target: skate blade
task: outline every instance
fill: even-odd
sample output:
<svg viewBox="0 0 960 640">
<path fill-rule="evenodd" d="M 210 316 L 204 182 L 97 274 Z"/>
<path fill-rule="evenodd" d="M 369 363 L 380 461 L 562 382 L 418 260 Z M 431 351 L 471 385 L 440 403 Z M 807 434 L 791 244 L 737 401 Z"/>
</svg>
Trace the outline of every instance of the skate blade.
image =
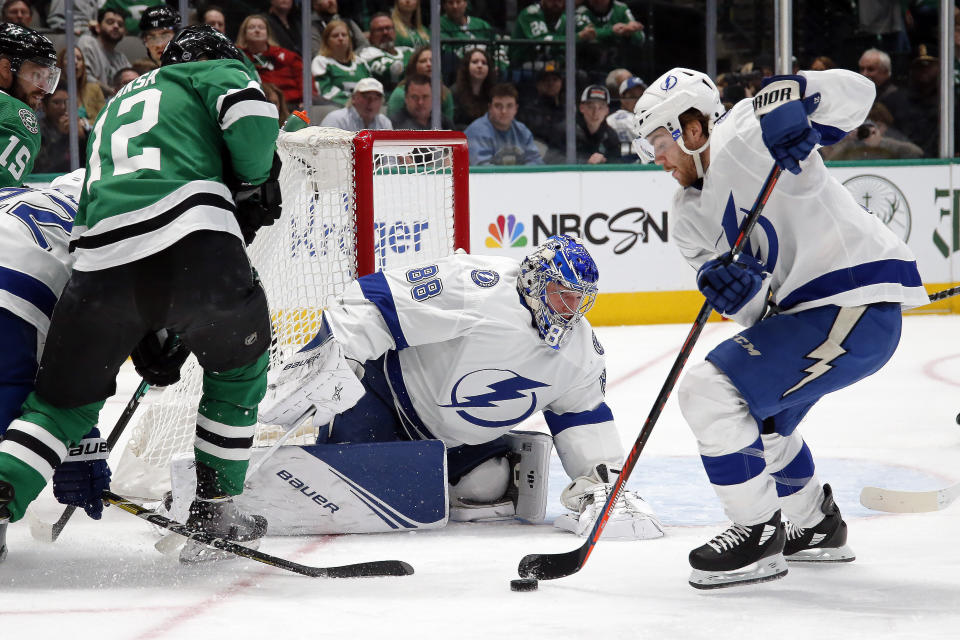
<svg viewBox="0 0 960 640">
<path fill-rule="evenodd" d="M 785 557 L 787 561 L 792 562 L 825 563 L 835 563 L 850 562 L 854 561 L 856 557 L 852 549 L 847 544 L 840 547 L 830 548 L 815 548 L 802 550 Z"/>
<path fill-rule="evenodd" d="M 208 546 L 188 539 L 180 551 L 179 559 L 182 564 L 199 564 L 229 560 L 237 557 L 235 554 Z M 243 546 L 255 550 L 260 546 L 261 538 L 248 541 L 232 541 Z"/>
<path fill-rule="evenodd" d="M 729 571 L 705 571 L 693 569 L 688 582 L 692 587 L 705 590 L 738 586 L 766 582 L 782 578 L 788 573 L 788 567 L 782 554 L 778 553 L 742 568 Z"/>
</svg>

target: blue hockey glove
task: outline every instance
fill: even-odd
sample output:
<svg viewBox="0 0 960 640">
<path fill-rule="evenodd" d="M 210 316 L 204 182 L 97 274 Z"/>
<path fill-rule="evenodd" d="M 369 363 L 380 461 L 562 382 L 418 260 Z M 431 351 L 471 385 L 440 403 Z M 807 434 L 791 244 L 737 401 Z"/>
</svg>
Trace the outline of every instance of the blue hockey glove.
<svg viewBox="0 0 960 640">
<path fill-rule="evenodd" d="M 98 430 L 95 426 L 77 445 L 69 449 L 67 457 L 56 469 L 53 476 L 53 491 L 56 498 L 61 504 L 83 508 L 88 516 L 96 520 L 101 519 L 103 508 L 101 497 L 103 491 L 109 488 L 111 473 L 107 461 L 109 450 L 106 441 L 101 438 Z"/>
<path fill-rule="evenodd" d="M 737 313 L 760 289 L 763 279 L 763 265 L 750 255 L 740 254 L 735 262 L 730 262 L 728 255 L 713 259 L 705 263 L 698 272 L 697 285 L 711 306 L 720 313 L 728 315 Z"/>
<path fill-rule="evenodd" d="M 804 99 L 803 94 L 806 87 L 806 79 L 798 75 L 776 76 L 765 79 L 763 87 L 753 99 L 754 111 L 760 122 L 763 140 L 778 166 L 795 174 L 799 174 L 801 170 L 799 163 L 806 158 L 821 140 L 821 133 L 812 126 L 808 117 L 819 105 L 819 93 Z"/>
</svg>

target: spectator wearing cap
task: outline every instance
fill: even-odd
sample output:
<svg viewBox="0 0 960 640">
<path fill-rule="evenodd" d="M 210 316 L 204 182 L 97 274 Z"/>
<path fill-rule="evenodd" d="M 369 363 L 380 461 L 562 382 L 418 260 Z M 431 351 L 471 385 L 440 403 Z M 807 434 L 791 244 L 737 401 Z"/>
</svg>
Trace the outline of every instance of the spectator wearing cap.
<svg viewBox="0 0 960 640">
<path fill-rule="evenodd" d="M 621 151 L 620 140 L 617 134 L 606 122 L 606 118 L 609 113 L 609 93 L 603 85 L 590 85 L 584 89 L 580 97 L 579 112 L 577 116 L 576 141 L 577 161 L 582 164 L 619 163 L 623 161 Z"/>
<path fill-rule="evenodd" d="M 241 25 L 237 40 L 237 46 L 253 64 L 262 82 L 271 83 L 279 87 L 283 94 L 288 105 L 299 105 L 302 101 L 302 79 L 303 67 L 300 55 L 278 45 L 267 17 L 256 14 L 247 17 Z"/>
<path fill-rule="evenodd" d="M 121 52 L 116 50 L 116 46 L 124 37 L 126 33 L 123 14 L 116 9 L 104 8 L 97 13 L 97 24 L 94 30 L 96 35 L 86 34 L 77 39 L 77 46 L 81 51 L 86 62 L 89 79 L 97 82 L 103 86 L 109 87 L 116 73 L 120 70 L 131 66 L 130 60 Z"/>
<path fill-rule="evenodd" d="M 372 130 L 385 130 L 394 129 L 390 119 L 379 112 L 384 102 L 384 89 L 381 83 L 375 78 L 363 78 L 356 85 L 348 103 L 346 107 L 329 112 L 320 124 L 325 127 L 334 127 L 349 131 Z"/>
<path fill-rule="evenodd" d="M 549 164 L 559 164 L 565 161 L 566 130 L 565 125 L 566 118 L 564 101 L 561 96 L 563 89 L 563 79 L 558 70 L 551 62 L 538 72 L 535 85 L 536 95 L 529 102 L 525 102 L 522 112 L 522 118 L 533 134 L 535 138 L 546 145 L 547 149 L 544 155 L 545 162 Z"/>
<path fill-rule="evenodd" d="M 527 127 L 515 119 L 518 109 L 518 92 L 512 84 L 504 83 L 493 86 L 488 112 L 470 124 L 465 130 L 468 141 L 470 165 L 516 165 L 543 164 L 543 159 L 534 141 L 533 135 Z"/>
<path fill-rule="evenodd" d="M 180 25 L 180 13 L 165 5 L 148 7 L 141 15 L 139 26 L 140 36 L 147 50 L 149 59 L 158 65 L 162 64 L 160 58 L 166 46 L 173 38 Z"/>
<path fill-rule="evenodd" d="M 636 103 L 648 86 L 639 77 L 629 77 L 621 83 L 618 90 L 621 108 L 607 117 L 606 122 L 618 135 L 621 145 L 621 155 L 625 161 L 640 161 L 633 150 L 632 144 L 635 137 L 634 128 L 635 117 L 634 110 Z"/>
</svg>

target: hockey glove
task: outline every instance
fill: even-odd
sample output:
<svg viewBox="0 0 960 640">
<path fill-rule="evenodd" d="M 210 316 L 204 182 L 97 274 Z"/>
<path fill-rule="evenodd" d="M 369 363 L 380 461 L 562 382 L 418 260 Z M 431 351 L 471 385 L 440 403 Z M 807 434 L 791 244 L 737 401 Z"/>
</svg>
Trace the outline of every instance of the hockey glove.
<svg viewBox="0 0 960 640">
<path fill-rule="evenodd" d="M 778 166 L 795 174 L 801 173 L 800 161 L 805 160 L 821 139 L 821 133 L 811 125 L 808 115 L 819 106 L 820 97 L 819 93 L 803 99 L 803 93 L 806 87 L 806 79 L 800 75 L 771 76 L 764 80 L 764 86 L 753 99 L 754 111 L 760 122 L 763 140 Z"/>
<path fill-rule="evenodd" d="M 191 352 L 177 335 L 162 330 L 147 334 L 134 349 L 130 356 L 137 372 L 150 386 L 161 387 L 173 384 L 180 380 L 180 369 Z"/>
<path fill-rule="evenodd" d="M 57 500 L 62 504 L 83 508 L 89 517 L 96 520 L 101 519 L 103 508 L 101 497 L 103 491 L 109 488 L 111 472 L 107 462 L 109 451 L 106 441 L 101 438 L 98 428 L 94 427 L 77 445 L 69 449 L 66 459 L 56 468 L 53 477 L 53 492 Z"/>
<path fill-rule="evenodd" d="M 234 190 L 233 194 L 236 207 L 236 217 L 247 246 L 252 243 L 258 230 L 262 227 L 272 225 L 281 215 L 282 196 L 279 181 L 281 162 L 278 156 L 275 152 L 270 175 L 266 181 L 258 185 L 251 185 L 247 183 L 240 183 Z"/>
<path fill-rule="evenodd" d="M 707 261 L 698 271 L 697 282 L 698 287 L 712 307 L 721 314 L 730 315 L 740 310 L 760 290 L 763 280 L 763 265 L 750 255 L 742 253 L 731 263 L 729 256 L 724 256 Z"/>
</svg>

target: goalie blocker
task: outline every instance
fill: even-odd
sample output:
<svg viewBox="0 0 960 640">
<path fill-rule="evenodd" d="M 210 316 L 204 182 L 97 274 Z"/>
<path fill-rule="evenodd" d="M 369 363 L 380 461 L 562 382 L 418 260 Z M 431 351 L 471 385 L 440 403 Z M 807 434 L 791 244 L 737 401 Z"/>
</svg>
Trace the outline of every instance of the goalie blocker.
<svg viewBox="0 0 960 640">
<path fill-rule="evenodd" d="M 448 522 L 448 491 L 445 447 L 439 439 L 377 443 L 281 446 L 248 481 L 244 493 L 235 499 L 241 510 L 261 514 L 268 520 L 268 535 L 372 533 L 440 528 Z M 491 503 L 454 500 L 449 519 L 464 521 L 518 517 L 530 522 L 542 522 L 545 516 L 549 468 L 552 439 L 548 434 L 517 432 L 505 435 L 512 452 L 508 456 L 510 468 L 503 492 Z M 183 521 L 194 494 L 195 476 L 192 459 L 175 460 L 171 469 L 172 490 L 171 519 Z M 252 467 L 267 450 L 253 450 L 251 460 Z M 468 473 L 457 485 L 471 479 Z"/>
</svg>

